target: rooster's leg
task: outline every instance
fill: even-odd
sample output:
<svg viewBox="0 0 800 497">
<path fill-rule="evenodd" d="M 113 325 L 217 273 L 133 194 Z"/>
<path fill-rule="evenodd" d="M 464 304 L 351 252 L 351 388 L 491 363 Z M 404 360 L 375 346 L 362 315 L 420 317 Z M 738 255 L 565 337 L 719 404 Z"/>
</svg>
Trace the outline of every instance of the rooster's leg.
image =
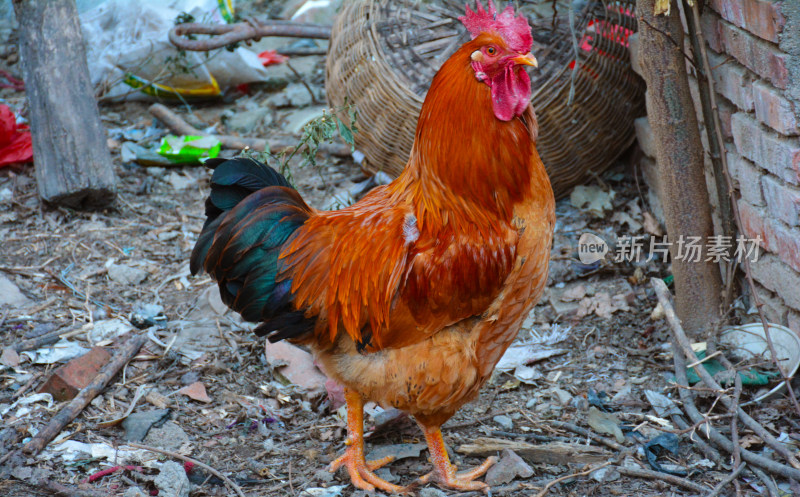
<svg viewBox="0 0 800 497">
<path fill-rule="evenodd" d="M 480 466 L 468 471 L 456 473 L 456 468 L 450 461 L 439 427 L 429 427 L 421 425 L 428 445 L 431 460 L 434 466 L 434 470 L 421 478 L 422 483 L 435 482 L 441 486 L 457 490 L 467 491 L 482 490 L 486 491 L 489 487 L 484 482 L 472 481 L 483 475 L 497 461 L 497 457 L 490 457 Z"/>
<path fill-rule="evenodd" d="M 345 453 L 330 464 L 329 471 L 334 472 L 343 466 L 347 469 L 353 485 L 363 490 L 372 491 L 376 488 L 388 492 L 400 492 L 404 488 L 385 481 L 372 472 L 377 469 L 392 461 L 395 456 L 390 456 L 374 461 L 366 462 L 364 453 L 363 430 L 363 399 L 357 392 L 345 388 L 345 396 L 347 408 L 347 426 L 348 436 L 345 442 L 347 446 Z"/>
</svg>

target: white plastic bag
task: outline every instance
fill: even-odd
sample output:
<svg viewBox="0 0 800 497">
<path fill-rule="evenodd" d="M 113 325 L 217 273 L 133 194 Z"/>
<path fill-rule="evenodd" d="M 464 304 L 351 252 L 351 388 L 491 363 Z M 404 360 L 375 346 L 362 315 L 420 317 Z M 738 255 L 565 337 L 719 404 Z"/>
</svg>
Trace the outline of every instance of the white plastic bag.
<svg viewBox="0 0 800 497">
<path fill-rule="evenodd" d="M 161 98 L 186 99 L 218 97 L 223 89 L 237 84 L 266 80 L 267 73 L 255 53 L 243 47 L 231 51 L 220 49 L 209 52 L 180 52 L 168 41 L 168 33 L 181 13 L 189 14 L 199 23 L 223 23 L 232 21 L 233 6 L 230 0 L 107 0 L 80 15 L 91 79 L 98 96 L 125 99 L 145 98 L 149 95 L 157 95 Z"/>
</svg>

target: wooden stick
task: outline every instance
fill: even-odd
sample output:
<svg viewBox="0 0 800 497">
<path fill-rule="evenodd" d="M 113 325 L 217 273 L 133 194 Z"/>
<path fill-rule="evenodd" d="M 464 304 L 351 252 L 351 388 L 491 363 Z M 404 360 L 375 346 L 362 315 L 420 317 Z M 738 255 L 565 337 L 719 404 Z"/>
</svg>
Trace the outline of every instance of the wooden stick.
<svg viewBox="0 0 800 497">
<path fill-rule="evenodd" d="M 705 433 L 707 438 L 732 455 L 735 449 L 731 441 L 710 425 L 699 411 L 694 403 L 690 390 L 685 388 L 688 384 L 686 373 L 686 362 L 673 337 L 673 359 L 677 384 L 684 388 L 679 388 L 679 394 L 687 414 L 693 423 L 704 423 L 706 428 L 696 433 Z M 788 479 L 800 480 L 800 470 L 796 469 L 750 451 L 740 448 L 741 458 L 753 465 L 757 466 Z M 756 472 L 757 468 L 751 466 L 750 471 Z"/>
<path fill-rule="evenodd" d="M 746 463 L 741 463 L 734 471 L 730 473 L 727 477 L 714 487 L 715 488 L 704 497 L 715 497 L 719 495 L 726 486 L 736 479 L 746 466 Z"/>
<path fill-rule="evenodd" d="M 608 439 L 590 431 L 573 424 L 565 422 L 550 420 L 546 424 L 564 429 L 585 437 L 604 445 L 614 450 L 624 451 L 626 448 L 615 441 Z"/>
<path fill-rule="evenodd" d="M 618 467 L 617 470 L 622 474 L 629 476 L 653 479 L 657 479 L 697 492 L 705 493 L 710 490 L 708 488 L 693 482 L 687 479 L 665 473 L 638 468 Z"/>
<path fill-rule="evenodd" d="M 267 141 L 259 138 L 250 138 L 225 135 L 213 135 L 196 129 L 164 105 L 156 103 L 149 108 L 150 114 L 162 121 L 174 134 L 183 135 L 211 136 L 219 140 L 222 146 L 232 149 L 241 149 L 248 148 L 258 151 L 265 151 L 268 146 L 271 152 L 278 152 L 292 150 L 297 146 L 276 140 Z M 351 146 L 339 143 L 324 143 L 319 146 L 319 152 L 341 157 L 349 157 L 351 153 Z"/>
<path fill-rule="evenodd" d="M 39 348 L 43 346 L 53 344 L 59 341 L 60 336 L 80 328 L 83 326 L 82 324 L 71 327 L 64 328 L 33 338 L 21 341 L 11 346 L 12 349 L 19 353 L 25 351 Z"/>
<path fill-rule="evenodd" d="M 571 474 L 557 478 L 547 483 L 543 489 L 537 493 L 535 497 L 543 497 L 547 494 L 551 487 L 565 480 L 580 476 L 584 476 L 604 467 L 608 466 L 613 463 L 609 461 L 590 468 L 581 472 Z"/>
<path fill-rule="evenodd" d="M 695 366 L 694 370 L 707 386 L 719 392 L 722 403 L 731 410 L 735 410 L 740 420 L 769 446 L 788 461 L 796 469 L 800 469 L 800 464 L 791 452 L 783 444 L 779 442 L 757 422 L 740 408 L 727 394 L 722 393 L 724 389 L 708 372 L 704 367 Z M 675 338 L 687 360 L 695 360 L 696 356 L 676 314 L 669 300 L 667 287 L 660 278 L 651 278 L 651 284 L 655 291 L 662 306 Z"/>
<path fill-rule="evenodd" d="M 128 443 L 129 446 L 153 452 L 159 453 L 191 463 L 205 470 L 224 481 L 239 497 L 246 497 L 239 486 L 237 485 L 225 475 L 213 468 L 199 461 L 177 453 L 154 447 L 136 443 Z"/>
<path fill-rule="evenodd" d="M 77 417 L 80 413 L 108 384 L 111 380 L 138 351 L 147 340 L 146 335 L 137 335 L 130 338 L 114 355 L 109 362 L 101 370 L 91 383 L 81 390 L 75 398 L 50 420 L 47 426 L 43 429 L 30 441 L 22 448 L 23 452 L 33 455 L 38 454 L 51 441 L 71 422 Z"/>
<path fill-rule="evenodd" d="M 114 202 L 116 189 L 116 176 L 106 141 L 106 130 L 101 122 L 89 74 L 84 42 L 75 1 L 24 0 L 11 2 L 19 23 L 18 36 L 22 75 L 25 82 L 29 121 L 32 134 L 36 182 L 40 197 L 47 202 L 74 208 L 91 208 L 104 207 Z"/>
</svg>

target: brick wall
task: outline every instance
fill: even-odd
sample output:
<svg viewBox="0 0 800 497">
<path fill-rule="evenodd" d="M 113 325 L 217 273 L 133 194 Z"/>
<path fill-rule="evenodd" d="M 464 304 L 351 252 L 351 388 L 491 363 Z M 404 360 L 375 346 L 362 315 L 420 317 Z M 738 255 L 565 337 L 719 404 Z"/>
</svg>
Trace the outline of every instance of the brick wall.
<svg viewBox="0 0 800 497">
<path fill-rule="evenodd" d="M 728 163 L 741 198 L 738 203 L 743 219 L 743 235 L 750 237 L 760 236 L 763 241 L 761 258 L 753 265 L 753 276 L 769 319 L 788 326 L 800 334 L 800 126 L 800 0 L 707 0 L 702 20 L 719 106 Z M 654 192 L 658 192 L 655 157 L 650 128 L 645 117 L 636 126 L 641 147 L 647 158 L 641 163 L 645 178 Z M 695 81 L 690 81 L 701 123 L 702 119 Z M 710 197 L 716 211 L 716 194 L 713 182 L 709 182 Z M 706 157 L 707 178 L 711 176 L 711 163 Z M 720 226 L 715 218 L 715 230 Z"/>
</svg>

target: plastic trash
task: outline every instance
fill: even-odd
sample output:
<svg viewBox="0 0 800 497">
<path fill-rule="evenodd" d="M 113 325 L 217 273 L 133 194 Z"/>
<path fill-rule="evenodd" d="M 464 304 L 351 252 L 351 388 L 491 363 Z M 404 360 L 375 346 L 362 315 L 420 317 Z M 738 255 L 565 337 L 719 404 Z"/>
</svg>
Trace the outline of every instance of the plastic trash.
<svg viewBox="0 0 800 497">
<path fill-rule="evenodd" d="M 167 135 L 162 141 L 157 153 L 175 163 L 195 163 L 199 162 L 203 159 L 214 158 L 219 154 L 221 147 L 219 140 L 213 137 L 205 136 L 185 136 Z"/>
<path fill-rule="evenodd" d="M 241 46 L 232 50 L 222 49 L 206 52 L 180 52 L 168 41 L 168 33 L 177 21 L 195 20 L 206 23 L 224 23 L 233 21 L 234 8 L 232 0 L 141 0 L 134 2 L 127 0 L 107 0 L 80 14 L 91 80 L 98 96 L 119 100 L 155 97 L 177 100 L 208 99 L 220 96 L 224 89 L 246 83 L 267 80 L 268 75 L 256 53 Z"/>
<path fill-rule="evenodd" d="M 32 138 L 27 126 L 18 126 L 15 115 L 8 106 L 0 104 L 0 168 L 16 164 L 28 163 L 32 161 Z"/>
</svg>

